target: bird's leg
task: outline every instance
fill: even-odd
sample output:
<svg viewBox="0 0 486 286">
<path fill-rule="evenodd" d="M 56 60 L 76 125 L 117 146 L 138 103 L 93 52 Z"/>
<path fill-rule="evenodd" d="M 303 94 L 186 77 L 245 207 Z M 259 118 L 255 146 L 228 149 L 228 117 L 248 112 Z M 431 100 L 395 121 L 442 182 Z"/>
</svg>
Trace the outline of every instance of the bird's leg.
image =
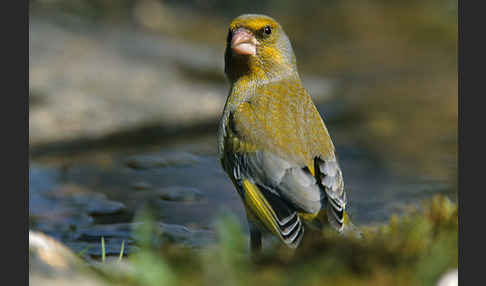
<svg viewBox="0 0 486 286">
<path fill-rule="evenodd" d="M 262 247 L 262 236 L 261 232 L 254 223 L 250 222 L 249 221 L 250 235 L 250 248 L 252 253 L 255 254 L 260 252 Z"/>
</svg>

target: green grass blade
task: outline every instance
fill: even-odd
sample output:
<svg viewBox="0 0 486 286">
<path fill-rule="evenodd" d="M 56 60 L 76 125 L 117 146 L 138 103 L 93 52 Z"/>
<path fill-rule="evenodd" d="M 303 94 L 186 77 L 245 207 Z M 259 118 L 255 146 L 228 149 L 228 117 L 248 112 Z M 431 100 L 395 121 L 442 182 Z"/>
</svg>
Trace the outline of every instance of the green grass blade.
<svg viewBox="0 0 486 286">
<path fill-rule="evenodd" d="M 124 250 L 124 240 L 122 240 L 121 248 L 119 257 L 118 261 L 121 262 L 123 256 Z"/>
<path fill-rule="evenodd" d="M 102 262 L 104 263 L 106 258 L 105 245 L 104 237 L 102 235 L 101 240 L 102 256 Z"/>
</svg>

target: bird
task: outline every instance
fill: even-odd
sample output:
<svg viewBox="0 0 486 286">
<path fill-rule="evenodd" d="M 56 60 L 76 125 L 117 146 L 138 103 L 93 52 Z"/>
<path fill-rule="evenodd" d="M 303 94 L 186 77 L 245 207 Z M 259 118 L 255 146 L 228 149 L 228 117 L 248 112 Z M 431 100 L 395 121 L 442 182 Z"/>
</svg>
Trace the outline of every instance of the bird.
<svg viewBox="0 0 486 286">
<path fill-rule="evenodd" d="M 270 232 L 289 248 L 297 248 L 302 240 L 306 228 L 321 228 L 328 224 L 340 233 L 353 226 L 346 212 L 347 198 L 344 188 L 342 172 L 336 156 L 335 148 L 325 124 L 309 94 L 302 84 L 297 68 L 296 58 L 290 41 L 280 24 L 270 16 L 257 14 L 243 14 L 233 19 L 229 27 L 226 43 L 224 72 L 230 84 L 230 90 L 219 122 L 218 133 L 218 147 L 219 159 L 223 169 L 232 181 L 244 205 L 250 232 L 250 250 L 258 253 L 262 247 L 262 234 Z"/>
</svg>

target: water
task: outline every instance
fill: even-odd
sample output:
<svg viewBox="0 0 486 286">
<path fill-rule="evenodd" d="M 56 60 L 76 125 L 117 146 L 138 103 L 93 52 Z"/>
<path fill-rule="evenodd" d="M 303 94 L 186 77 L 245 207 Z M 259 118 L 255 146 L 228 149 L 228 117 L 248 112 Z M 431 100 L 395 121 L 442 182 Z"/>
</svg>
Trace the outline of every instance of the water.
<svg viewBox="0 0 486 286">
<path fill-rule="evenodd" d="M 30 175 L 29 205 L 31 228 L 45 232 L 59 239 L 76 251 L 92 257 L 99 257 L 101 236 L 105 237 L 108 255 L 118 255 L 122 241 L 126 241 L 128 253 L 137 249 L 132 229 L 140 222 L 137 215 L 144 209 L 150 209 L 155 219 L 165 231 L 166 239 L 182 243 L 190 247 L 202 247 L 214 241 L 213 222 L 220 216 L 226 213 L 235 214 L 246 229 L 246 219 L 241 201 L 230 180 L 223 171 L 212 146 L 215 141 L 210 135 L 187 143 L 179 142 L 176 148 L 172 146 L 141 149 L 137 152 L 120 150 L 113 152 L 102 150 L 102 161 L 97 154 L 86 154 L 72 157 L 68 162 L 60 157 L 55 156 L 31 162 Z M 349 199 L 349 212 L 356 225 L 380 224 L 386 221 L 392 213 L 401 213 L 407 204 L 413 204 L 436 193 L 447 193 L 447 185 L 430 179 L 400 174 L 388 168 L 367 150 L 358 146 L 336 147 L 343 172 Z"/>
</svg>

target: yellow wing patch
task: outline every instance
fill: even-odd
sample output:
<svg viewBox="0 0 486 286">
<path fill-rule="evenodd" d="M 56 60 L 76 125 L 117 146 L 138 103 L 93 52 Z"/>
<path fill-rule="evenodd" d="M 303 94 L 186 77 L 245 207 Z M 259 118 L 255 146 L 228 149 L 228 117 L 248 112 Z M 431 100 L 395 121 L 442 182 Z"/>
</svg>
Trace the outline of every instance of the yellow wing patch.
<svg viewBox="0 0 486 286">
<path fill-rule="evenodd" d="M 315 178 L 315 170 L 313 165 L 310 165 L 306 166 L 311 173 L 313 177 L 314 176 Z"/>
<path fill-rule="evenodd" d="M 252 212 L 267 228 L 269 230 L 278 237 L 280 237 L 276 220 L 275 219 L 276 215 L 274 211 L 268 202 L 265 198 L 261 193 L 258 187 L 249 181 L 244 179 L 243 183 L 243 187 L 245 190 L 245 204 Z"/>
</svg>

